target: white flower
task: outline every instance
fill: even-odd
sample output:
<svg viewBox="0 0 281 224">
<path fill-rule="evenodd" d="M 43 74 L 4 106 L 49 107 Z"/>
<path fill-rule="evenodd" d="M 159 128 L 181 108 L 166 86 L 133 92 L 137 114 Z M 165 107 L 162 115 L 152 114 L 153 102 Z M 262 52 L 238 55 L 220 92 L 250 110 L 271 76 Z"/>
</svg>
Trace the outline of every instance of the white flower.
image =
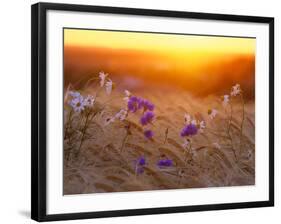
<svg viewBox="0 0 281 224">
<path fill-rule="evenodd" d="M 200 121 L 199 126 L 199 132 L 203 133 L 203 131 L 206 127 L 206 125 L 205 121 Z"/>
<path fill-rule="evenodd" d="M 222 103 L 225 108 L 228 104 L 229 102 L 229 95 L 224 95 L 223 98 L 223 102 Z"/>
<path fill-rule="evenodd" d="M 218 113 L 219 112 L 215 109 L 212 109 L 208 111 L 208 112 L 210 119 L 214 119 Z"/>
<path fill-rule="evenodd" d="M 103 72 L 100 72 L 99 74 L 100 82 L 100 86 L 103 87 L 105 82 L 106 77 L 109 75 Z"/>
<path fill-rule="evenodd" d="M 189 114 L 185 114 L 184 117 L 185 120 L 185 124 L 190 124 L 191 120 L 191 116 Z"/>
<path fill-rule="evenodd" d="M 90 107 L 92 107 L 95 101 L 95 100 L 94 96 L 88 95 L 84 100 L 84 105 Z"/>
<path fill-rule="evenodd" d="M 125 97 L 123 99 L 126 101 L 128 101 L 131 95 L 131 93 L 127 90 L 125 90 L 124 93 L 125 93 Z"/>
<path fill-rule="evenodd" d="M 80 113 L 83 109 L 84 111 L 85 106 L 84 102 L 84 98 L 80 95 L 80 96 L 73 98 L 69 103 L 69 104 L 73 109 L 74 111 Z"/>
<path fill-rule="evenodd" d="M 115 116 L 115 118 L 121 120 L 122 121 L 127 117 L 128 113 L 129 112 L 125 109 L 121 109 Z"/>
<path fill-rule="evenodd" d="M 185 148 L 190 144 L 190 140 L 186 139 L 184 139 L 184 143 L 181 145 Z"/>
<path fill-rule="evenodd" d="M 231 96 L 236 96 L 240 94 L 241 92 L 240 86 L 241 85 L 237 84 L 236 85 L 232 87 L 231 92 Z"/>
<path fill-rule="evenodd" d="M 215 149 L 221 149 L 221 147 L 219 143 L 215 142 L 214 141 L 213 146 Z"/>
<path fill-rule="evenodd" d="M 105 85 L 106 89 L 106 92 L 109 96 L 111 94 L 113 85 L 113 83 L 109 78 L 109 82 L 108 80 Z"/>
</svg>

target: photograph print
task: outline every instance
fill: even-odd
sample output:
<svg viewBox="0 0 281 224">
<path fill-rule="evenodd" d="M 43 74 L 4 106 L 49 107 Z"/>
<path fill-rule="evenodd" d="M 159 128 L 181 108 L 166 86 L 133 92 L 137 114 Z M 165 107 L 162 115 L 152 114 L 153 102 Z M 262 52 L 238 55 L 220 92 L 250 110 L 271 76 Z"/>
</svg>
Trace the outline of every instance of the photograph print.
<svg viewBox="0 0 281 224">
<path fill-rule="evenodd" d="M 64 54 L 64 73 L 63 180 L 63 195 L 179 189 L 246 186 L 255 185 L 255 55 L 256 39 L 251 37 L 227 36 L 214 36 L 190 34 L 157 33 L 137 31 L 104 30 L 63 28 Z"/>
</svg>

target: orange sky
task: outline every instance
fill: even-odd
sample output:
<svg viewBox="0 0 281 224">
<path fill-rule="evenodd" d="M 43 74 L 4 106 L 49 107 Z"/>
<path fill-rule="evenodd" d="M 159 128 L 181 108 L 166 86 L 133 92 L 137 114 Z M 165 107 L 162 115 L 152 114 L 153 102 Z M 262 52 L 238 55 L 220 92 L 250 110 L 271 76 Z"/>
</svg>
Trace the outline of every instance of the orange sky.
<svg viewBox="0 0 281 224">
<path fill-rule="evenodd" d="M 132 74 L 130 75 L 155 82 L 164 82 L 166 79 L 166 84 L 171 85 L 176 82 L 181 85 L 185 85 L 190 89 L 201 84 L 203 79 L 205 82 L 205 89 L 208 89 L 208 84 L 212 90 L 225 83 L 230 85 L 236 82 L 244 83 L 248 87 L 253 88 L 254 80 L 255 46 L 257 41 L 253 38 L 243 38 L 189 35 L 161 34 L 128 32 L 106 31 L 71 29 L 64 29 L 65 58 L 65 74 L 66 80 L 74 80 L 79 76 L 102 70 L 118 76 Z"/>
<path fill-rule="evenodd" d="M 199 53 L 223 53 L 227 52 L 243 54 L 251 54 L 255 53 L 255 39 L 251 38 L 240 38 L 224 37 L 206 36 L 163 34 L 142 33 L 130 32 L 117 32 L 89 30 L 69 29 L 64 29 L 64 37 L 65 45 L 83 46 L 92 47 L 90 46 L 108 47 L 116 49 L 125 49 L 146 50 L 146 49 L 177 54 Z"/>
</svg>

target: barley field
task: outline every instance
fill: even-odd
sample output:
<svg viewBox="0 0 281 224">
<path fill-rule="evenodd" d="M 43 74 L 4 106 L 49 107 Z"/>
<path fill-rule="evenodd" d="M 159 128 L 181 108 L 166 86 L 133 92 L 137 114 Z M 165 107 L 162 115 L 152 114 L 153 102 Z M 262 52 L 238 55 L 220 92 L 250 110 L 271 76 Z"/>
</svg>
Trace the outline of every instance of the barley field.
<svg viewBox="0 0 281 224">
<path fill-rule="evenodd" d="M 239 85 L 229 86 L 229 91 L 222 96 L 213 95 L 203 96 L 194 96 L 186 90 L 164 87 L 128 90 L 119 87 L 118 83 L 110 79 L 110 75 L 101 73 L 93 78 L 79 89 L 75 89 L 70 84 L 65 88 L 64 123 L 64 195 L 72 194 L 137 191 L 169 189 L 196 188 L 238 186 L 255 184 L 255 124 L 254 101 L 243 98 L 243 90 Z M 139 107 L 139 99 L 146 103 Z"/>
</svg>

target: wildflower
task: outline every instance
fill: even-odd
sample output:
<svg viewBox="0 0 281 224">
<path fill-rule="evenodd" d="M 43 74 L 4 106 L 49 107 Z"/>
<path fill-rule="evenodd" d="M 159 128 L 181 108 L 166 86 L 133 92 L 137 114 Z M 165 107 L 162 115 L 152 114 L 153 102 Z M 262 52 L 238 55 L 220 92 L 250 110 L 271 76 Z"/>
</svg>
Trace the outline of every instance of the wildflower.
<svg viewBox="0 0 281 224">
<path fill-rule="evenodd" d="M 80 96 L 73 98 L 69 103 L 69 104 L 73 109 L 74 111 L 79 113 L 84 110 L 85 106 L 84 102 L 84 98 L 80 95 Z"/>
<path fill-rule="evenodd" d="M 204 132 L 202 131 L 206 128 L 206 124 L 205 121 L 200 121 L 199 126 L 199 132 L 202 133 Z"/>
<path fill-rule="evenodd" d="M 229 95 L 224 95 L 223 98 L 223 102 L 222 103 L 225 108 L 228 104 L 229 102 Z"/>
<path fill-rule="evenodd" d="M 105 72 L 100 72 L 99 74 L 100 82 L 100 86 L 103 87 L 105 83 L 105 80 L 108 75 L 108 74 L 103 73 Z"/>
<path fill-rule="evenodd" d="M 115 116 L 115 118 L 121 120 L 121 121 L 125 120 L 126 116 L 127 118 L 128 112 L 126 109 L 121 109 Z"/>
<path fill-rule="evenodd" d="M 187 125 L 182 129 L 181 134 L 182 137 L 186 136 L 190 136 L 195 135 L 197 134 L 198 130 L 196 126 L 197 125 L 192 124 L 188 124 L 190 125 Z"/>
<path fill-rule="evenodd" d="M 113 82 L 109 79 L 109 81 L 107 81 L 105 85 L 106 89 L 106 93 L 109 95 L 111 94 L 113 86 Z"/>
<path fill-rule="evenodd" d="M 215 149 L 221 149 L 221 147 L 219 143 L 215 142 L 214 141 L 213 146 Z"/>
<path fill-rule="evenodd" d="M 125 93 L 125 97 L 123 99 L 128 102 L 130 97 L 131 97 L 131 93 L 127 90 L 125 90 L 124 93 Z"/>
<path fill-rule="evenodd" d="M 185 120 L 185 124 L 190 124 L 191 120 L 191 116 L 189 114 L 185 114 L 184 117 Z"/>
<path fill-rule="evenodd" d="M 141 156 L 137 161 L 137 165 L 138 165 L 142 166 L 146 164 L 146 161 L 144 156 Z"/>
<path fill-rule="evenodd" d="M 81 94 L 80 93 L 76 91 L 77 92 L 73 91 L 69 91 L 68 94 L 74 98 L 79 97 Z"/>
<path fill-rule="evenodd" d="M 135 170 L 136 174 L 142 174 L 144 171 L 144 167 L 146 163 L 146 160 L 144 156 L 142 156 L 136 161 Z"/>
<path fill-rule="evenodd" d="M 90 107 L 92 107 L 95 101 L 95 100 L 94 96 L 88 95 L 84 100 L 84 105 Z"/>
<path fill-rule="evenodd" d="M 241 93 L 241 89 L 239 84 L 236 84 L 236 85 L 232 87 L 231 92 L 231 96 L 236 96 L 240 94 Z"/>
<path fill-rule="evenodd" d="M 209 111 L 208 109 L 208 114 L 210 118 L 210 119 L 214 119 L 218 113 L 219 112 L 215 109 L 210 109 Z"/>
<path fill-rule="evenodd" d="M 154 133 L 150 130 L 146 130 L 144 131 L 144 135 L 147 139 L 151 139 L 153 137 Z"/>
<path fill-rule="evenodd" d="M 162 159 L 158 161 L 157 166 L 160 168 L 170 167 L 173 166 L 173 161 L 170 159 Z"/>
<path fill-rule="evenodd" d="M 145 99 L 139 99 L 139 109 L 143 108 L 145 112 L 147 110 L 153 111 L 154 109 L 154 104 L 153 104 L 149 101 Z"/>
<path fill-rule="evenodd" d="M 181 145 L 185 148 L 190 144 L 190 140 L 188 139 L 184 139 L 184 143 Z"/>
<path fill-rule="evenodd" d="M 136 96 L 133 96 L 129 97 L 129 99 L 127 105 L 129 111 L 133 112 L 133 113 L 137 111 L 139 106 L 138 107 L 139 103 L 139 98 L 136 97 Z"/>
<path fill-rule="evenodd" d="M 154 113 L 150 111 L 146 111 L 148 112 L 145 112 L 143 116 L 141 117 L 140 122 L 142 125 L 146 125 L 152 122 L 152 121 L 154 117 Z"/>
</svg>

